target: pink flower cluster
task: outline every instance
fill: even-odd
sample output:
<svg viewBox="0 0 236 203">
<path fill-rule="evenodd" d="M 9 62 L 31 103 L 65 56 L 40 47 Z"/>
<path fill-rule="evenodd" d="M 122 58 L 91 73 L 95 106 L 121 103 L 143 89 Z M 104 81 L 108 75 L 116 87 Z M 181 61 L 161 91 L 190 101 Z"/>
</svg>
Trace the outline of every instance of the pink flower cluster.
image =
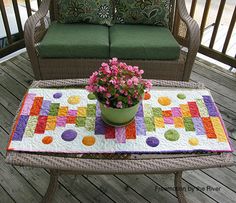
<svg viewBox="0 0 236 203">
<path fill-rule="evenodd" d="M 88 86 L 85 88 L 90 92 L 94 93 L 99 101 L 108 107 L 119 108 L 126 108 L 134 105 L 138 103 L 142 98 L 145 90 L 149 91 L 152 86 L 151 80 L 146 80 L 142 79 L 142 75 L 144 71 L 139 69 L 139 67 L 125 64 L 127 63 L 119 62 L 117 58 L 113 58 L 107 63 L 102 63 L 100 68 L 91 75 L 88 82 Z"/>
</svg>

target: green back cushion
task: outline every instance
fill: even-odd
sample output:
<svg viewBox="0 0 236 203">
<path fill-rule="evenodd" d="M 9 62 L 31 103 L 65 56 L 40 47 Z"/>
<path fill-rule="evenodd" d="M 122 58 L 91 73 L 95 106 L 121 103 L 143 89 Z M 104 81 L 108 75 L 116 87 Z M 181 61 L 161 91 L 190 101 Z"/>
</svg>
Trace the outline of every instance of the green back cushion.
<svg viewBox="0 0 236 203">
<path fill-rule="evenodd" d="M 116 23 L 137 24 L 141 24 L 156 25 L 163 26 L 167 27 L 169 23 L 170 5 L 171 5 L 170 0 L 117 0 L 116 3 L 116 7 L 117 11 L 115 15 L 115 21 Z"/>
<path fill-rule="evenodd" d="M 63 23 L 81 23 L 100 24 L 104 24 L 111 25 L 111 24 L 113 17 L 113 5 L 111 1 L 112 0 L 58 0 L 58 13 L 59 15 L 58 22 Z"/>
</svg>

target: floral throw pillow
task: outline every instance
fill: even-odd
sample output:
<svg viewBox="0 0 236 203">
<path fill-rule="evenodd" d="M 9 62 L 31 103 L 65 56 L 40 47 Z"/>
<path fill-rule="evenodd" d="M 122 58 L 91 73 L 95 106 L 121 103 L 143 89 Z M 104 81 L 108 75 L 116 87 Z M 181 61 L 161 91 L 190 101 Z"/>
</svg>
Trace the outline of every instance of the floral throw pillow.
<svg viewBox="0 0 236 203">
<path fill-rule="evenodd" d="M 170 6 L 170 1 L 172 0 L 116 0 L 116 8 L 115 21 L 116 23 L 137 24 L 143 24 L 156 25 L 163 26 L 167 27 L 169 22 Z"/>
<path fill-rule="evenodd" d="M 63 23 L 83 23 L 100 24 L 104 24 L 111 25 L 111 24 L 113 17 L 113 5 L 111 1 L 109 0 L 58 0 L 58 13 L 59 15 L 58 22 Z"/>
</svg>

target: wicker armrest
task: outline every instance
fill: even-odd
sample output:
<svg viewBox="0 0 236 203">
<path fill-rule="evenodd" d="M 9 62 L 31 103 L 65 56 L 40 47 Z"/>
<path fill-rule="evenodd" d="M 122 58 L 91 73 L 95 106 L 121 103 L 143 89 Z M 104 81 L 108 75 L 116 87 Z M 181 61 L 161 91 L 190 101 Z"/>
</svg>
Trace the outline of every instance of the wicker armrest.
<svg viewBox="0 0 236 203">
<path fill-rule="evenodd" d="M 42 27 L 43 25 L 44 27 L 44 18 L 47 14 L 49 10 L 51 0 L 43 0 L 37 12 L 33 15 L 28 18 L 25 24 L 24 29 L 24 35 L 26 48 L 31 62 L 36 79 L 40 78 L 40 73 L 37 55 L 37 52 L 35 48 L 35 45 L 38 41 L 38 37 L 40 36 L 39 31 L 40 33 L 40 29 L 37 30 L 38 27 L 37 26 L 40 21 Z"/>
<path fill-rule="evenodd" d="M 194 19 L 188 14 L 184 0 L 177 0 L 177 6 L 178 10 L 181 20 L 185 23 L 187 27 L 188 39 L 188 51 L 186 60 L 185 65 L 184 75 L 183 80 L 188 81 L 190 76 L 193 64 L 200 44 L 200 30 L 198 25 Z"/>
</svg>

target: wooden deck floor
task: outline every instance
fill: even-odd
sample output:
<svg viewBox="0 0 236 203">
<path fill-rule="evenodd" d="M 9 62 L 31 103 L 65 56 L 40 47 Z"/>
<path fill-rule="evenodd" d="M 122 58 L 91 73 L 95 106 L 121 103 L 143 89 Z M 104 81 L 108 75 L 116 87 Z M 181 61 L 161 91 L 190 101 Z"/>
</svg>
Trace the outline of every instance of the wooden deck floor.
<svg viewBox="0 0 236 203">
<path fill-rule="evenodd" d="M 35 202 L 39 202 L 46 191 L 49 180 L 49 174 L 47 170 L 41 169 L 13 166 L 5 164 L 4 160 L 6 153 L 5 149 L 8 139 L 13 117 L 24 94 L 34 78 L 30 63 L 26 54 L 22 54 L 1 64 L 0 65 L 0 158 L 0 202 L 5 203 L 17 202 L 21 203 Z M 177 202 L 176 194 L 173 189 L 173 175 L 144 175 L 129 175 L 65 176 L 60 177 L 60 185 L 55 197 L 54 202 L 72 203 L 77 202 L 139 202 Z M 200 170 L 184 172 L 183 177 L 183 185 L 187 192 L 185 193 L 188 200 L 193 203 L 212 202 L 228 203 L 236 202 L 236 166 L 232 167 Z M 203 82 L 210 89 L 215 100 L 221 112 L 234 146 L 236 149 L 236 76 L 230 75 L 225 71 L 217 68 L 213 69 L 210 65 L 197 60 L 194 66 L 194 70 L 191 76 L 191 80 Z"/>
</svg>

